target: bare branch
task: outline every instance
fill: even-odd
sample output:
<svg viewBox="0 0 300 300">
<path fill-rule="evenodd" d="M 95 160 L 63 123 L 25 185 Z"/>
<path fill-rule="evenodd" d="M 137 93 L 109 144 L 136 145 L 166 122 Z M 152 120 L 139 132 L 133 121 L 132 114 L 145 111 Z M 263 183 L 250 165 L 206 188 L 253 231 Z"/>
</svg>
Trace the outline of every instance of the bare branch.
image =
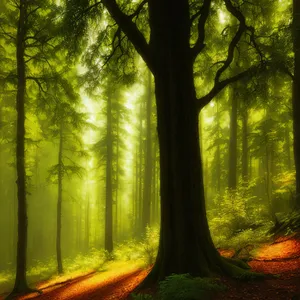
<svg viewBox="0 0 300 300">
<path fill-rule="evenodd" d="M 83 17 L 85 15 L 91 10 L 101 4 L 102 4 L 102 1 L 98 1 L 100 2 L 96 2 L 92 5 L 88 7 L 84 10 L 83 10 L 79 16 L 77 17 L 76 21 L 77 21 Z"/>
<path fill-rule="evenodd" d="M 138 6 L 135 12 L 129 16 L 131 19 L 132 19 L 140 14 L 140 13 L 145 5 L 146 4 L 148 3 L 148 0 L 143 0 Z"/>
<path fill-rule="evenodd" d="M 261 63 L 261 64 L 254 66 L 251 67 L 246 70 L 239 73 L 229 78 L 216 82 L 215 83 L 213 87 L 209 93 L 197 100 L 197 106 L 199 111 L 205 106 L 216 96 L 227 86 L 242 79 L 247 77 L 250 78 L 266 70 L 266 63 Z"/>
<path fill-rule="evenodd" d="M 198 54 L 204 49 L 205 45 L 204 43 L 205 39 L 205 25 L 207 21 L 209 15 L 211 3 L 213 1 L 209 0 L 204 0 L 204 2 L 199 12 L 192 16 L 191 21 L 192 23 L 199 15 L 198 28 L 198 37 L 196 42 L 194 46 L 191 50 L 193 59 L 195 60 Z"/>
<path fill-rule="evenodd" d="M 227 58 L 224 63 L 222 67 L 218 70 L 216 74 L 215 81 L 216 83 L 219 82 L 220 78 L 224 71 L 228 69 L 234 58 L 234 52 L 237 45 L 241 39 L 241 38 L 243 34 L 248 28 L 246 24 L 245 18 L 241 12 L 232 4 L 231 0 L 224 0 L 227 9 L 239 22 L 239 26 L 237 31 L 235 35 L 231 41 L 229 45 L 228 50 Z"/>
<path fill-rule="evenodd" d="M 121 29 L 123 31 L 134 46 L 137 51 L 145 61 L 149 68 L 153 71 L 153 66 L 152 57 L 150 52 L 150 48 L 144 36 L 133 21 L 131 16 L 126 15 L 120 8 L 116 2 L 116 0 L 102 0 L 102 2 L 106 8 L 109 12 L 111 16 L 116 22 Z"/>
</svg>

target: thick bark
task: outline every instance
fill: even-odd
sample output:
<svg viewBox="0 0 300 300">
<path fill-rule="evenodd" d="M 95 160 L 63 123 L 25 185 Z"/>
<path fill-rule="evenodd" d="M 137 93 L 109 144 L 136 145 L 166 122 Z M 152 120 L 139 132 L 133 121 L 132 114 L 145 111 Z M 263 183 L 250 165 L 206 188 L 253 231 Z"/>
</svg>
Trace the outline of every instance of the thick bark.
<svg viewBox="0 0 300 300">
<path fill-rule="evenodd" d="M 62 257 L 61 250 L 61 246 L 62 214 L 62 197 L 63 165 L 63 159 L 62 161 L 63 153 L 63 126 L 62 121 L 61 119 L 60 130 L 59 141 L 58 162 L 58 189 L 57 210 L 57 222 L 56 227 L 57 225 L 56 242 L 56 248 L 57 268 L 58 274 L 62 274 L 63 272 Z"/>
<path fill-rule="evenodd" d="M 213 244 L 210 234 L 206 215 L 199 141 L 199 129 L 198 124 L 199 102 L 196 98 L 193 69 L 194 58 L 191 54 L 190 41 L 190 9 L 188 0 L 177 1 L 167 0 L 148 0 L 150 31 L 150 45 L 143 50 L 144 43 L 139 39 L 140 35 L 136 33 L 136 27 L 128 26 L 130 18 L 125 18 L 119 9 L 115 0 L 105 0 L 103 3 L 142 56 L 153 73 L 155 80 L 155 90 L 157 109 L 157 125 L 159 141 L 160 155 L 161 226 L 159 248 L 155 265 L 142 285 L 147 285 L 174 273 L 186 273 L 203 276 L 216 272 L 240 273 L 238 268 L 229 265 L 227 261 L 220 256 Z"/>
<path fill-rule="evenodd" d="M 150 225 L 150 221 L 151 199 L 152 175 L 152 137 L 151 132 L 152 98 L 152 86 L 151 82 L 152 80 L 150 71 L 149 70 L 148 79 L 147 104 L 146 105 L 146 133 L 145 158 L 144 181 L 143 201 L 142 224 L 142 233 L 145 235 L 146 227 Z"/>
<path fill-rule="evenodd" d="M 293 10 L 294 42 L 294 51 L 295 59 L 294 74 L 292 104 L 293 102 L 293 122 L 294 144 L 294 154 L 296 174 L 296 196 L 295 205 L 297 209 L 300 209 L 300 117 L 299 119 L 300 111 L 300 0 L 293 0 Z"/>
<path fill-rule="evenodd" d="M 18 78 L 17 85 L 16 108 L 17 112 L 17 132 L 16 141 L 17 139 L 16 151 L 17 181 L 18 217 L 18 233 L 17 250 L 16 273 L 14 288 L 12 293 L 19 293 L 26 292 L 29 290 L 26 278 L 26 266 L 28 227 L 27 207 L 26 198 L 26 181 L 25 158 L 25 98 L 26 86 L 25 63 L 24 57 L 25 53 L 25 46 L 24 42 L 26 34 L 26 28 L 25 28 L 27 9 L 26 1 L 20 0 L 19 7 L 20 12 L 18 25 L 16 46 L 17 48 L 16 54 L 17 64 L 17 74 Z"/>
<path fill-rule="evenodd" d="M 231 107 L 230 122 L 230 130 L 229 151 L 229 163 L 228 184 L 228 188 L 232 190 L 235 190 L 237 185 L 237 118 L 238 102 L 237 95 L 235 91 L 235 87 L 233 87 L 231 95 L 232 101 Z"/>
<path fill-rule="evenodd" d="M 113 152 L 112 129 L 112 102 L 111 95 L 108 95 L 107 102 L 107 147 L 106 170 L 106 194 L 105 217 L 105 248 L 110 254 L 113 250 L 113 203 L 112 180 L 112 160 Z"/>
<path fill-rule="evenodd" d="M 198 115 L 193 77 L 193 63 L 189 54 L 189 8 L 188 1 L 175 2 L 167 1 L 158 1 L 149 2 L 152 48 L 161 50 L 155 52 L 154 57 L 155 94 L 156 94 L 160 155 L 161 211 L 161 225 L 159 250 L 155 265 L 145 282 L 154 282 L 173 273 L 190 273 L 194 275 L 207 275 L 212 271 L 219 269 L 218 264 L 221 260 L 219 255 L 214 246 L 210 236 L 206 215 L 199 141 Z"/>
</svg>

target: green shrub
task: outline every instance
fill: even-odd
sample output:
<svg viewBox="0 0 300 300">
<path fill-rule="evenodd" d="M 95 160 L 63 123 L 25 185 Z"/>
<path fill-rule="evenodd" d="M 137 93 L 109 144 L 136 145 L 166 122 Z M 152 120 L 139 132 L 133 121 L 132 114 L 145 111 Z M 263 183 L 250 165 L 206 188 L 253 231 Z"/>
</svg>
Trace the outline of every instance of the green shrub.
<svg viewBox="0 0 300 300">
<path fill-rule="evenodd" d="M 159 283 L 159 299 L 164 300 L 188 300 L 209 299 L 213 291 L 221 291 L 225 290 L 225 287 L 216 283 L 213 279 L 205 278 L 201 278 L 195 277 L 195 278 L 188 274 L 182 274 L 178 275 L 174 274 Z"/>
<path fill-rule="evenodd" d="M 131 298 L 134 300 L 152 300 L 154 299 L 152 295 L 146 294 L 131 294 Z"/>
<path fill-rule="evenodd" d="M 147 227 L 146 231 L 146 235 L 142 241 L 132 240 L 126 242 L 118 245 L 117 246 L 114 252 L 114 258 L 117 260 L 125 260 L 127 261 L 132 260 L 136 261 L 138 260 L 142 260 L 146 266 L 152 265 L 155 261 L 157 253 L 159 240 L 159 228 L 155 227 Z"/>
</svg>

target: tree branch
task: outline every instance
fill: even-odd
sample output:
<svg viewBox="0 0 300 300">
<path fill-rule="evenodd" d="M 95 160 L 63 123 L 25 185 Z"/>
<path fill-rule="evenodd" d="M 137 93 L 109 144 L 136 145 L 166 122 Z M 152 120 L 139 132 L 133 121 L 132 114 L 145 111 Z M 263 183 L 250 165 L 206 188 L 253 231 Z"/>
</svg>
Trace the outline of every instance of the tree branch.
<svg viewBox="0 0 300 300">
<path fill-rule="evenodd" d="M 130 15 L 129 17 L 132 19 L 140 14 L 140 13 L 145 5 L 146 4 L 148 3 L 148 0 L 143 0 L 138 6 L 135 12 Z"/>
<path fill-rule="evenodd" d="M 103 4 L 109 12 L 111 16 L 116 22 L 121 29 L 123 31 L 134 46 L 137 51 L 141 56 L 149 67 L 152 72 L 153 70 L 153 63 L 149 45 L 147 43 L 146 39 L 136 25 L 132 20 L 132 16 L 133 15 L 129 16 L 122 12 L 120 8 L 116 2 L 116 0 L 102 0 Z M 139 6 L 141 10 L 141 5 L 139 5 Z"/>
<path fill-rule="evenodd" d="M 204 106 L 205 106 L 227 86 L 242 79 L 247 77 L 251 78 L 257 74 L 262 72 L 266 70 L 266 65 L 265 63 L 261 63 L 261 64 L 254 66 L 251 67 L 246 70 L 235 75 L 229 78 L 216 82 L 215 83 L 213 87 L 209 93 L 197 100 L 197 106 L 199 113 Z"/>
<path fill-rule="evenodd" d="M 239 26 L 237 31 L 235 35 L 231 41 L 229 45 L 228 50 L 227 58 L 224 63 L 222 67 L 217 71 L 215 79 L 215 82 L 218 83 L 223 72 L 228 69 L 234 58 L 234 52 L 237 45 L 241 39 L 241 38 L 243 34 L 248 28 L 246 24 L 245 18 L 241 12 L 232 4 L 231 0 L 224 0 L 227 9 L 239 22 Z"/>
<path fill-rule="evenodd" d="M 205 39 L 205 25 L 207 21 L 209 15 L 211 3 L 213 1 L 209 0 L 204 0 L 204 2 L 199 12 L 192 16 L 191 21 L 192 22 L 200 15 L 198 23 L 198 37 L 196 42 L 194 46 L 191 50 L 193 59 L 195 60 L 198 54 L 204 49 L 205 45 L 204 43 Z"/>
</svg>

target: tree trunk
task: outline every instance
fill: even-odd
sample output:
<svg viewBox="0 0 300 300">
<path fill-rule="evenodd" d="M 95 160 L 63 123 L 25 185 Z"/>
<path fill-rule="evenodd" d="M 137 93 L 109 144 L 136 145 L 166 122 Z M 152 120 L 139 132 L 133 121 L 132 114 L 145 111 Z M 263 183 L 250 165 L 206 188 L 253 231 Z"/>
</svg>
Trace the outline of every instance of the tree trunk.
<svg viewBox="0 0 300 300">
<path fill-rule="evenodd" d="M 229 152 L 229 163 L 228 184 L 228 188 L 231 190 L 235 190 L 237 185 L 237 110 L 238 102 L 237 95 L 235 91 L 236 86 L 235 85 L 232 89 L 231 97 L 232 99 L 231 109 L 230 122 L 230 131 Z"/>
<path fill-rule="evenodd" d="M 206 216 L 202 170 L 199 142 L 198 112 L 196 106 L 196 97 L 193 76 L 193 63 L 190 56 L 189 35 L 190 25 L 188 0 L 178 2 L 157 0 L 149 2 L 152 48 L 160 50 L 153 53 L 154 61 L 155 91 L 157 104 L 158 132 L 160 151 L 160 159 L 161 209 L 161 220 L 160 241 L 157 259 L 153 268 L 143 284 L 154 282 L 174 273 L 187 273 L 204 276 L 213 271 L 220 271 L 222 267 L 222 260 L 214 246 L 210 234 Z"/>
<path fill-rule="evenodd" d="M 215 154 L 216 158 L 216 171 L 217 191 L 220 196 L 221 192 L 221 175 L 222 177 L 221 170 L 221 156 L 220 141 L 221 137 L 220 126 L 220 119 L 219 106 L 218 101 L 216 105 L 217 113 L 217 121 L 216 119 L 217 125 L 217 138 L 218 142 L 217 147 Z"/>
<path fill-rule="evenodd" d="M 242 177 L 245 182 L 248 180 L 248 109 L 247 107 L 243 107 L 244 111 L 242 113 Z"/>
<path fill-rule="evenodd" d="M 147 94 L 146 117 L 146 148 L 145 159 L 144 180 L 143 203 L 142 229 L 142 234 L 144 235 L 146 231 L 146 227 L 150 225 L 150 219 L 151 197 L 152 175 L 152 137 L 151 132 L 152 98 L 152 89 L 151 85 L 152 77 L 149 70 L 148 77 L 148 89 Z"/>
<path fill-rule="evenodd" d="M 285 137 L 285 144 L 286 160 L 287 170 L 290 171 L 292 170 L 292 165 L 291 150 L 290 133 L 291 132 L 290 127 L 288 122 L 286 122 L 284 131 Z"/>
<path fill-rule="evenodd" d="M 59 141 L 58 162 L 58 190 L 57 211 L 57 223 L 56 244 L 56 250 L 57 264 L 57 268 L 58 274 L 62 274 L 63 272 L 62 258 L 61 249 L 61 233 L 62 227 L 61 229 L 62 219 L 62 191 L 63 169 L 63 162 L 62 158 L 63 152 L 63 126 L 62 121 L 61 119 Z"/>
<path fill-rule="evenodd" d="M 293 93 L 292 97 L 293 109 L 293 122 L 294 144 L 294 154 L 296 174 L 296 197 L 295 201 L 296 201 L 295 205 L 297 209 L 300 209 L 300 120 L 299 116 L 300 114 L 300 19 L 299 15 L 300 15 L 300 0 L 293 0 L 293 13 L 294 45 L 294 49 L 295 61 L 294 70 Z"/>
<path fill-rule="evenodd" d="M 142 227 L 143 201 L 143 179 L 142 181 L 143 175 L 143 126 L 143 106 L 141 102 L 140 107 L 140 114 L 139 135 L 139 176 L 138 174 L 139 182 L 139 188 L 138 207 L 138 234 L 140 237 L 143 231 Z"/>
<path fill-rule="evenodd" d="M 112 129 L 112 101 L 110 93 L 107 99 L 107 148 L 106 171 L 106 194 L 105 217 L 105 250 L 111 253 L 113 250 L 113 204 L 112 181 L 112 160 L 113 152 Z"/>
<path fill-rule="evenodd" d="M 18 78 L 17 85 L 16 108 L 17 114 L 16 158 L 17 174 L 17 181 L 18 217 L 18 233 L 17 250 L 16 273 L 14 288 L 12 293 L 21 293 L 26 292 L 29 290 L 26 278 L 26 269 L 28 226 L 26 195 L 26 181 L 25 158 L 25 98 L 26 86 L 25 63 L 24 57 L 25 53 L 25 46 L 24 42 L 26 34 L 26 28 L 25 28 L 27 13 L 27 5 L 25 0 L 20 0 L 19 7 L 20 12 L 18 24 L 16 44 L 17 74 Z"/>
<path fill-rule="evenodd" d="M 85 228 L 85 236 L 86 252 L 89 253 L 90 247 L 90 225 L 91 227 L 90 220 L 90 195 L 88 190 L 87 195 L 86 213 Z"/>
</svg>

